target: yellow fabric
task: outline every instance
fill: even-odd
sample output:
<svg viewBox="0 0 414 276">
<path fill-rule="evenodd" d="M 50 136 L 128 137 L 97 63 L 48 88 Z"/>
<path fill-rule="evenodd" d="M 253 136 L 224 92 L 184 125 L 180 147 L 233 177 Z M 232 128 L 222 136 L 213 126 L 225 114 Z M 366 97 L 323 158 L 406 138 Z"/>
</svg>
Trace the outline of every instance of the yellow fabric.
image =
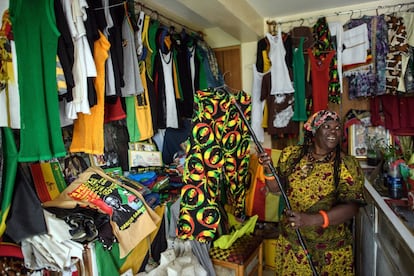
<svg viewBox="0 0 414 276">
<path fill-rule="evenodd" d="M 86 114 L 78 113 L 78 119 L 75 120 L 72 141 L 69 151 L 72 152 L 85 152 L 85 153 L 102 155 L 104 152 L 104 112 L 105 90 L 105 63 L 108 57 L 108 52 L 110 47 L 110 43 L 103 34 L 99 31 L 100 39 L 94 43 L 94 59 L 97 72 L 97 75 L 94 82 L 97 98 L 97 104 L 89 109 L 92 114 Z"/>
<path fill-rule="evenodd" d="M 304 168 L 308 162 L 305 155 L 288 176 L 289 186 L 289 199 L 293 210 L 299 212 L 316 213 L 320 210 L 330 210 L 338 201 L 345 202 L 363 202 L 363 191 L 364 179 L 362 169 L 354 156 L 345 156 L 341 159 L 339 182 L 336 189 L 334 183 L 334 162 L 314 162 L 311 170 L 306 174 L 299 168 Z M 326 228 L 319 226 L 301 227 L 301 233 L 314 262 L 318 264 L 317 270 L 322 275 L 351 275 L 353 261 L 352 240 L 352 232 L 346 223 L 330 225 Z M 297 237 L 295 230 L 285 223 L 280 223 L 282 233 L 277 240 L 276 253 L 277 264 L 276 268 L 280 275 L 290 275 L 294 271 L 298 275 L 311 275 L 303 249 L 296 243 Z M 278 166 L 282 173 L 289 173 L 289 160 L 298 156 L 300 152 L 301 146 L 291 146 L 285 148 L 281 155 Z M 282 216 L 282 221 L 286 220 Z"/>
<path fill-rule="evenodd" d="M 271 66 L 271 64 L 270 59 L 269 59 L 267 50 L 263 50 L 262 52 L 263 62 L 263 72 L 267 72 L 270 70 Z M 263 128 L 267 128 L 268 127 L 267 122 L 268 124 L 268 112 L 267 103 L 265 103 L 264 108 L 263 115 L 262 126 Z"/>
<path fill-rule="evenodd" d="M 256 223 L 258 216 L 256 215 L 252 217 L 251 217 L 243 223 L 243 226 L 239 229 L 232 232 L 231 234 L 225 235 L 220 236 L 213 244 L 214 247 L 218 247 L 222 249 L 228 249 L 236 240 L 244 235 L 253 233 L 255 228 Z"/>
<path fill-rule="evenodd" d="M 140 141 L 149 140 L 154 134 L 152 121 L 151 108 L 150 106 L 148 90 L 146 78 L 146 71 L 145 62 L 140 62 L 140 75 L 143 87 L 144 87 L 144 92 L 136 97 L 134 101 L 135 109 L 135 114 L 138 127 L 140 135 Z M 137 97 L 143 97 L 145 104 L 141 105 L 138 105 Z"/>
<path fill-rule="evenodd" d="M 139 243 L 131 252 L 126 258 L 124 263 L 123 264 L 120 269 L 121 274 L 125 272 L 129 269 L 133 269 L 132 270 L 134 274 L 138 273 L 139 270 L 149 249 L 149 245 L 148 244 L 147 239 L 145 239 Z M 157 206 L 154 210 L 159 217 L 163 217 L 165 211 L 165 207 L 166 206 L 162 205 L 161 206 Z M 152 243 L 153 242 L 155 237 L 157 234 L 160 228 L 161 223 L 161 219 L 157 225 L 157 230 L 152 232 L 150 235 L 150 239 Z"/>
</svg>

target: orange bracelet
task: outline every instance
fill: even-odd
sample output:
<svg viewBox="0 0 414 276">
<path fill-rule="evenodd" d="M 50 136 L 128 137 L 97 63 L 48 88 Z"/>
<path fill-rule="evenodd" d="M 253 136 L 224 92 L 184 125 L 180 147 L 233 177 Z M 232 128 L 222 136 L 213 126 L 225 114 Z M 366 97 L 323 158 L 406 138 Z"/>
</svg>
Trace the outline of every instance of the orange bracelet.
<svg viewBox="0 0 414 276">
<path fill-rule="evenodd" d="M 320 210 L 319 213 L 320 214 L 322 215 L 324 223 L 323 221 L 322 229 L 323 228 L 327 228 L 329 225 L 329 218 L 327 214 L 324 210 Z"/>
<path fill-rule="evenodd" d="M 264 179 L 269 180 L 274 180 L 275 179 L 274 175 L 270 176 L 269 176 L 265 174 L 264 175 Z"/>
</svg>

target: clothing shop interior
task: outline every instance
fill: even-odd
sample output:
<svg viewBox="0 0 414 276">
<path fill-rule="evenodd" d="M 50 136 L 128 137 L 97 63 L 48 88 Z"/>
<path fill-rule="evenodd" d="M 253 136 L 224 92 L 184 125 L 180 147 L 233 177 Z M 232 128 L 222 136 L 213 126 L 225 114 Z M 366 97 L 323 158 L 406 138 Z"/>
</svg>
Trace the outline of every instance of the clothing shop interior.
<svg viewBox="0 0 414 276">
<path fill-rule="evenodd" d="M 365 276 L 414 275 L 414 116 L 410 111 L 414 104 L 414 2 L 399 0 L 298 1 L 266 0 L 45 0 L 41 1 L 1 0 L 0 41 L 0 275 L 128 276 L 139 275 L 169 276 L 320 275 L 350 275 Z"/>
</svg>

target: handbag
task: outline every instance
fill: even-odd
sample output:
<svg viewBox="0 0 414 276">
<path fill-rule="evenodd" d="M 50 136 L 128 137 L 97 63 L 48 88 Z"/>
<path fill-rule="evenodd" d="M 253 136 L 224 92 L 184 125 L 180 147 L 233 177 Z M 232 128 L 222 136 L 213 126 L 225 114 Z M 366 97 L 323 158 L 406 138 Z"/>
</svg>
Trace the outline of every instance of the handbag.
<svg viewBox="0 0 414 276">
<path fill-rule="evenodd" d="M 250 157 L 249 166 L 250 184 L 246 192 L 246 215 L 251 216 L 258 215 L 258 221 L 271 222 L 278 222 L 282 213 L 284 206 L 283 198 L 279 194 L 275 194 L 268 192 L 265 182 L 263 166 L 258 162 L 258 156 L 255 154 L 251 154 Z M 272 150 L 266 149 L 266 151 L 270 154 Z"/>
</svg>

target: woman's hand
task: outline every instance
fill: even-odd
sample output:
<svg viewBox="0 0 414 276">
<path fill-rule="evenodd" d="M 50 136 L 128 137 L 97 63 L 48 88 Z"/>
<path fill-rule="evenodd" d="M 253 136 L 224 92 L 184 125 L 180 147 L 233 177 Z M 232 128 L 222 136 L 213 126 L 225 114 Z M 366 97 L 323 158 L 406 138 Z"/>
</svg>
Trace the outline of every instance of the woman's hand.
<svg viewBox="0 0 414 276">
<path fill-rule="evenodd" d="M 258 153 L 258 155 L 259 163 L 265 167 L 268 167 L 271 163 L 272 165 L 272 160 L 270 156 L 265 152 L 260 152 L 262 153 Z"/>
<path fill-rule="evenodd" d="M 312 226 L 317 224 L 315 223 L 320 223 L 316 220 L 319 219 L 315 216 L 321 216 L 318 214 L 310 214 L 302 212 L 298 212 L 290 210 L 286 210 L 285 212 L 286 216 L 286 223 L 293 229 L 298 229 L 307 226 Z"/>
</svg>

